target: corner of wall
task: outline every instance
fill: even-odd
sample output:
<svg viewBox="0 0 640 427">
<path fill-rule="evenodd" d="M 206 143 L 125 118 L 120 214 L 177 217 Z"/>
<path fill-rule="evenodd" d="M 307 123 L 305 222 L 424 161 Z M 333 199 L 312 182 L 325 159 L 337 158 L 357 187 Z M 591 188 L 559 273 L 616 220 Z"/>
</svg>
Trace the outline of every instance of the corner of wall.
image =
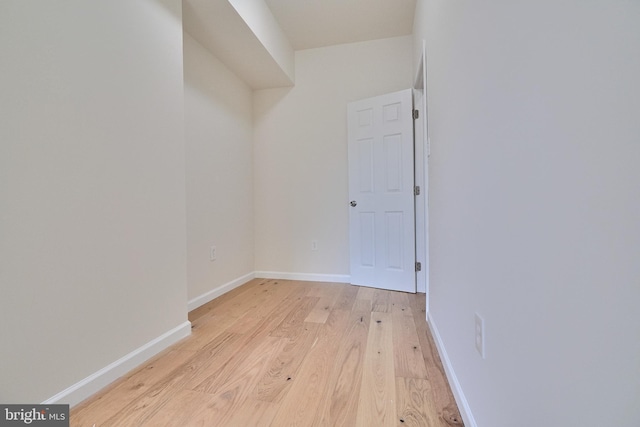
<svg viewBox="0 0 640 427">
<path fill-rule="evenodd" d="M 432 335 L 436 344 L 437 349 L 443 364 L 447 378 L 452 389 L 453 394 L 466 427 L 478 427 L 473 416 L 469 405 L 456 375 L 437 327 L 431 313 L 427 312 L 427 321 Z"/>
<path fill-rule="evenodd" d="M 256 274 L 252 272 L 228 282 L 188 301 L 188 310 L 189 312 L 201 306 L 226 293 L 248 282 L 256 277 Z"/>
</svg>

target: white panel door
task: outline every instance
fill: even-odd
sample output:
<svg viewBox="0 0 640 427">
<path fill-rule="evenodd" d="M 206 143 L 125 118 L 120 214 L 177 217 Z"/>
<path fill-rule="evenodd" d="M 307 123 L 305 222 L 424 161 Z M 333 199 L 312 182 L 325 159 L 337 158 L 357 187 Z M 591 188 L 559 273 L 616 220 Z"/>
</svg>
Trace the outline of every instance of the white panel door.
<svg viewBox="0 0 640 427">
<path fill-rule="evenodd" d="M 415 257 L 414 184 L 413 107 L 411 89 L 349 103 L 348 108 L 348 137 L 350 220 L 350 248 L 351 284 L 409 292 L 416 292 Z"/>
</svg>

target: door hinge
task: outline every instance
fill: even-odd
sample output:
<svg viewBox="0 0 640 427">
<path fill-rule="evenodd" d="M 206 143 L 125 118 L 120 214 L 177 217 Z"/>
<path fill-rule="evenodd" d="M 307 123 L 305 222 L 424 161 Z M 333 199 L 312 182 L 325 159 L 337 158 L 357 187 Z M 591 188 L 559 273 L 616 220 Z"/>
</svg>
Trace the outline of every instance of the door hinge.
<svg viewBox="0 0 640 427">
<path fill-rule="evenodd" d="M 413 119 L 415 120 L 419 118 L 419 110 L 414 109 L 413 112 Z"/>
<path fill-rule="evenodd" d="M 416 272 L 420 272 L 422 269 L 421 262 L 416 262 L 415 264 L 415 268 Z"/>
<path fill-rule="evenodd" d="M 415 196 L 419 196 L 421 193 L 421 191 L 420 186 L 415 186 L 414 189 L 414 194 Z"/>
</svg>

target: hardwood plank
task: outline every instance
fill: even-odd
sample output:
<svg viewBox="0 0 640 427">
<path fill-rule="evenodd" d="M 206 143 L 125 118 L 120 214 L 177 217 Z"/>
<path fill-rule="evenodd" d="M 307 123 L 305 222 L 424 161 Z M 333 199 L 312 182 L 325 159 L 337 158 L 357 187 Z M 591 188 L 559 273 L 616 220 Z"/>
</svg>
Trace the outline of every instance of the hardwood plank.
<svg viewBox="0 0 640 427">
<path fill-rule="evenodd" d="M 374 425 L 379 426 L 394 426 L 396 422 L 396 413 L 395 402 L 396 398 L 392 332 L 392 319 L 389 313 L 372 312 L 363 367 L 363 374 L 358 408 L 355 426 L 369 427 Z"/>
<path fill-rule="evenodd" d="M 285 337 L 292 338 L 297 334 L 299 334 L 304 327 L 304 320 L 319 300 L 319 297 L 303 297 L 296 310 L 292 310 L 270 334 L 271 336 L 278 337 Z"/>
<path fill-rule="evenodd" d="M 409 426 L 422 427 L 426 426 L 433 427 L 437 427 L 443 425 L 442 420 L 438 419 L 434 404 L 431 398 L 432 391 L 429 382 L 423 379 L 407 378 L 396 378 L 396 385 L 397 407 L 398 420 L 402 426 Z"/>
<path fill-rule="evenodd" d="M 265 301 L 257 308 L 246 312 L 246 314 L 240 317 L 236 323 L 229 328 L 230 332 L 242 334 L 249 333 L 255 329 L 265 317 L 272 315 L 274 311 L 279 305 L 284 303 L 290 306 L 297 303 L 306 293 L 303 287 L 293 285 L 289 282 L 284 284 L 279 284 L 275 292 L 271 293 L 269 298 Z"/>
<path fill-rule="evenodd" d="M 220 335 L 229 329 L 237 320 L 237 318 L 222 313 L 205 317 L 208 320 L 204 323 L 201 322 L 196 328 L 192 328 L 192 334 L 188 337 L 178 343 L 176 347 L 182 350 L 189 351 L 198 351 L 207 345 Z"/>
<path fill-rule="evenodd" d="M 335 356 L 338 350 L 340 341 L 345 332 L 349 314 L 345 311 L 333 310 L 325 324 L 320 325 L 317 338 L 304 361 L 292 385 L 281 404 L 272 423 L 273 426 L 311 426 L 318 410 L 318 402 L 326 391 L 329 374 L 333 368 Z"/>
<path fill-rule="evenodd" d="M 401 377 L 427 379 L 428 377 L 426 366 L 413 317 L 411 313 L 397 312 L 392 312 L 392 318 L 393 326 L 392 331 L 393 343 L 394 363 L 396 376 Z"/>
<path fill-rule="evenodd" d="M 413 314 L 416 319 L 416 324 L 420 319 L 426 326 L 426 295 L 423 293 L 418 293 L 410 295 L 407 294 L 406 296 L 409 301 L 409 305 Z"/>
<path fill-rule="evenodd" d="M 245 402 L 250 395 L 257 382 L 264 374 L 271 359 L 280 351 L 286 340 L 281 338 L 265 336 L 262 341 L 251 354 L 247 355 L 237 367 L 235 374 L 231 377 L 216 390 L 214 394 L 215 398 L 207 405 L 208 418 L 215 414 L 216 424 L 222 426 L 227 426 L 229 421 Z"/>
<path fill-rule="evenodd" d="M 372 301 L 369 299 L 362 299 L 356 298 L 352 307 L 352 311 L 357 312 L 368 313 L 366 314 L 371 313 L 372 309 Z"/>
<path fill-rule="evenodd" d="M 236 355 L 247 354 L 252 351 L 254 347 L 258 346 L 272 332 L 287 319 L 291 319 L 292 315 L 301 311 L 310 306 L 310 303 L 306 297 L 294 300 L 283 300 L 277 305 L 269 316 L 261 319 L 251 333 L 240 335 L 240 338 L 227 346 L 218 358 L 218 363 L 205 372 L 200 372 L 198 376 L 191 378 L 189 382 L 185 384 L 185 388 L 203 392 L 213 393 L 230 379 L 233 375 L 237 368 L 242 362 L 242 358 Z"/>
<path fill-rule="evenodd" d="M 336 294 L 331 296 L 325 297 L 321 297 L 305 319 L 304 322 L 319 323 L 325 323 L 336 301 L 340 294 Z"/>
<path fill-rule="evenodd" d="M 133 400 L 105 422 L 104 426 L 139 426 L 144 424 L 156 414 L 175 394 L 184 389 L 184 385 L 193 378 L 198 376 L 216 362 L 216 356 L 222 353 L 233 343 L 241 337 L 235 334 L 223 333 L 184 363 L 180 365 L 145 393 Z"/>
<path fill-rule="evenodd" d="M 373 291 L 372 304 L 372 311 L 377 312 L 390 313 L 392 309 L 391 296 L 392 292 L 384 290 L 377 289 Z"/>
<path fill-rule="evenodd" d="M 256 400 L 249 398 L 242 403 L 238 409 L 232 415 L 228 421 L 227 425 L 231 427 L 268 427 L 272 425 L 272 421 L 278 408 L 278 404 L 273 403 L 260 400 Z"/>
<path fill-rule="evenodd" d="M 228 420 L 244 403 L 251 389 L 265 368 L 265 364 L 282 345 L 282 339 L 267 336 L 252 354 L 248 355 L 238 367 L 236 375 L 215 394 L 206 393 L 188 390 L 181 390 L 169 401 L 164 404 L 146 423 L 151 426 L 218 426 L 228 426 Z M 176 419 L 171 419 L 174 413 L 182 415 Z"/>
<path fill-rule="evenodd" d="M 269 304 L 270 301 L 279 303 L 279 299 L 285 297 L 293 292 L 295 288 L 281 285 L 276 281 L 254 280 L 242 287 L 238 288 L 222 296 L 230 295 L 235 290 L 235 294 L 226 299 L 221 303 L 210 302 L 205 306 L 213 306 L 213 309 L 207 309 L 206 313 L 199 316 L 192 326 L 192 335 L 182 343 L 184 349 L 196 350 L 227 329 L 234 333 L 242 333 L 246 331 L 246 324 L 250 323 L 249 327 L 254 326 L 249 320 L 256 322 L 273 308 L 274 304 Z M 256 319 L 247 319 L 247 316 L 256 316 Z M 245 330 L 240 330 L 241 326 L 245 326 Z"/>
<path fill-rule="evenodd" d="M 258 310 L 264 302 L 270 298 L 273 293 L 277 292 L 277 289 L 283 286 L 277 281 L 271 281 L 253 286 L 247 291 L 237 296 L 237 297 L 218 307 L 218 310 L 223 311 L 225 314 L 236 317 L 240 317 L 244 315 L 248 312 Z"/>
<path fill-rule="evenodd" d="M 83 426 L 102 425 L 110 418 L 115 415 L 132 400 L 146 393 L 158 382 L 180 365 L 193 356 L 193 352 L 171 349 L 160 354 L 139 368 L 127 375 L 107 389 L 73 408 L 70 415 L 70 426 Z"/>
<path fill-rule="evenodd" d="M 338 296 L 342 290 L 343 284 L 338 283 L 326 282 L 312 282 L 306 285 L 308 289 L 307 296 L 314 297 L 331 297 Z"/>
<path fill-rule="evenodd" d="M 269 315 L 274 305 L 280 302 L 284 299 L 293 299 L 304 296 L 306 293 L 305 287 L 299 285 L 294 282 L 286 281 L 273 281 L 270 288 L 267 289 L 268 295 L 268 300 L 269 304 L 259 305 L 243 314 L 250 314 L 255 317 L 264 317 Z"/>
<path fill-rule="evenodd" d="M 319 407 L 318 414 L 314 421 L 314 426 L 339 426 L 350 427 L 355 425 L 362 377 L 362 369 L 371 317 L 369 313 L 364 314 L 356 312 L 351 312 L 348 325 L 338 351 L 328 383 L 327 393 L 323 394 Z"/>
<path fill-rule="evenodd" d="M 248 312 L 247 314 L 239 318 L 233 318 L 234 320 L 227 330 L 232 333 L 242 335 L 250 333 L 254 330 L 256 326 L 260 323 L 263 318 L 262 317 L 254 316 L 252 312 Z"/>
<path fill-rule="evenodd" d="M 256 386 L 253 396 L 256 400 L 262 400 L 270 402 L 280 402 L 292 384 L 292 380 L 296 378 L 299 368 L 303 361 L 308 351 L 315 342 L 320 325 L 316 324 L 307 324 L 301 333 L 290 339 L 285 338 L 285 344 L 282 349 L 269 364 L 265 373 Z"/>
<path fill-rule="evenodd" d="M 375 288 L 363 287 L 359 287 L 358 293 L 357 294 L 356 299 L 361 299 L 372 300 L 374 296 Z"/>
<path fill-rule="evenodd" d="M 410 300 L 414 295 L 402 292 L 397 292 L 395 291 L 390 293 L 390 299 L 392 307 L 392 312 L 404 313 L 408 315 L 412 315 L 412 308 Z"/>
<path fill-rule="evenodd" d="M 345 310 L 350 311 L 353 307 L 358 291 L 359 287 L 354 285 L 344 284 L 341 292 L 334 306 L 334 309 L 339 310 Z"/>
<path fill-rule="evenodd" d="M 304 322 L 325 323 L 330 313 L 341 294 L 344 284 L 317 282 L 309 290 L 307 296 L 320 298 L 318 302 L 311 311 Z"/>
<path fill-rule="evenodd" d="M 210 408 L 214 403 L 216 397 L 206 393 L 202 393 L 184 389 L 179 391 L 149 418 L 145 425 L 157 427 L 181 427 L 185 426 L 202 427 L 209 427 L 223 426 L 219 422 L 218 415 L 215 411 L 211 411 Z"/>
<path fill-rule="evenodd" d="M 353 311 L 364 312 L 370 313 L 373 310 L 372 301 L 374 297 L 374 293 L 376 289 L 372 288 L 363 287 L 359 287 L 354 304 L 352 308 Z"/>
</svg>

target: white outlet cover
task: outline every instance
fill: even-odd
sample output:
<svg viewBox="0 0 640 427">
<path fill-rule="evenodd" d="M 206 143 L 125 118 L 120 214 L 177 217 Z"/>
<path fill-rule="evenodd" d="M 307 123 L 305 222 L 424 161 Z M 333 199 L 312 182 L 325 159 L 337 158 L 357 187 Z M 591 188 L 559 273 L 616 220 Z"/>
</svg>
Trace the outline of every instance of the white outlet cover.
<svg viewBox="0 0 640 427">
<path fill-rule="evenodd" d="M 210 251 L 210 260 L 212 261 L 216 260 L 216 246 L 211 246 Z"/>
</svg>

